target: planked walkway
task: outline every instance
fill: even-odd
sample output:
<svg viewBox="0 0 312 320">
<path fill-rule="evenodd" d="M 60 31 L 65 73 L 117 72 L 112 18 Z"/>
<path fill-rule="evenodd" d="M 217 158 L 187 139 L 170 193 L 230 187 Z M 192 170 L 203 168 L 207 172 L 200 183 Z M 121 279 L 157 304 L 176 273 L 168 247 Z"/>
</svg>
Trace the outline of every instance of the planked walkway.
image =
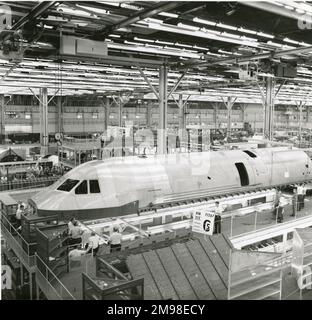
<svg viewBox="0 0 312 320">
<path fill-rule="evenodd" d="M 227 299 L 227 291 L 229 256 L 232 247 L 228 239 L 222 233 L 205 239 L 191 240 L 187 242 L 174 244 L 169 247 L 161 248 L 129 256 L 126 262 L 129 270 L 133 278 L 144 277 L 144 294 L 146 300 L 166 300 L 170 299 L 177 300 L 220 300 Z"/>
</svg>

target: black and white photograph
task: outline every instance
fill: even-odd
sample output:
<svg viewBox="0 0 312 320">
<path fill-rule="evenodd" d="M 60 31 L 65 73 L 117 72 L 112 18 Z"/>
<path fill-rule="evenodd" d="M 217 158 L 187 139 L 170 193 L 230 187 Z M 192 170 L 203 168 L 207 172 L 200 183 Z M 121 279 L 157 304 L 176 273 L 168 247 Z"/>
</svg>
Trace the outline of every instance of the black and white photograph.
<svg viewBox="0 0 312 320">
<path fill-rule="evenodd" d="M 267 1 L 143 1 L 108 0 L 104 1 L 0 1 L 0 196 L 1 276 L 0 305 L 13 300 L 36 301 L 56 300 L 97 301 L 104 318 L 119 319 L 186 316 L 209 319 L 211 308 L 220 302 L 266 300 L 312 300 L 312 1 L 277 0 Z"/>
</svg>

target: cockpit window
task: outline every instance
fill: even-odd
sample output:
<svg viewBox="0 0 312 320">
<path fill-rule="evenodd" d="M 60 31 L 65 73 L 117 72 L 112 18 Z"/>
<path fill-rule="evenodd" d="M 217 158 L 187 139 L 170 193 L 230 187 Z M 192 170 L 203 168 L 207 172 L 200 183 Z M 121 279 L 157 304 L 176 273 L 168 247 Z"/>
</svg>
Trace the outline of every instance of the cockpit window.
<svg viewBox="0 0 312 320">
<path fill-rule="evenodd" d="M 75 194 L 88 194 L 87 181 L 88 180 L 85 180 L 81 182 L 75 190 Z"/>
<path fill-rule="evenodd" d="M 90 193 L 100 193 L 100 189 L 99 185 L 98 180 L 91 180 L 89 181 Z"/>
<path fill-rule="evenodd" d="M 68 192 L 72 190 L 72 188 L 76 186 L 79 182 L 79 180 L 67 179 L 64 183 L 57 188 L 57 190 L 64 191 Z"/>
</svg>

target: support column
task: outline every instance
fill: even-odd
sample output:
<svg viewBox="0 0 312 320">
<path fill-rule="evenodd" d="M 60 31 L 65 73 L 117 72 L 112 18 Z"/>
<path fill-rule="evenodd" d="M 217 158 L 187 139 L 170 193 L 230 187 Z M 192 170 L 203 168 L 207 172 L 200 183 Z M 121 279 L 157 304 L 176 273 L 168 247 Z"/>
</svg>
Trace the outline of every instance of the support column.
<svg viewBox="0 0 312 320">
<path fill-rule="evenodd" d="M 264 126 L 263 131 L 264 137 L 270 140 L 272 140 L 273 136 L 273 127 L 274 121 L 273 117 L 274 111 L 274 94 L 275 96 L 274 87 L 274 79 L 271 77 L 267 77 L 266 80 L 266 93 L 264 107 Z"/>
<path fill-rule="evenodd" d="M 63 118 L 62 101 L 62 96 L 58 96 L 57 99 L 57 130 L 55 131 L 60 132 L 64 132 L 63 127 Z"/>
<path fill-rule="evenodd" d="M 241 112 L 241 120 L 244 124 L 245 120 L 245 115 L 246 107 L 248 107 L 244 104 L 240 104 Z"/>
<path fill-rule="evenodd" d="M 179 135 L 180 145 L 184 140 L 186 129 L 186 105 L 187 104 L 183 103 L 183 95 L 181 94 L 179 94 L 178 106 L 179 108 Z"/>
<path fill-rule="evenodd" d="M 306 122 L 309 122 L 310 113 L 310 109 L 309 106 L 306 106 Z"/>
<path fill-rule="evenodd" d="M 0 130 L 1 139 L 1 143 L 4 144 L 5 140 L 5 101 L 4 96 L 2 93 L 0 96 L 0 104 L 1 112 L 0 110 L 1 115 Z"/>
<path fill-rule="evenodd" d="M 118 111 L 119 109 L 118 116 L 118 121 L 119 127 L 122 127 L 122 110 L 123 106 L 122 101 L 120 96 L 119 95 L 118 106 Z"/>
<path fill-rule="evenodd" d="M 213 117 L 214 129 L 217 129 L 218 127 L 217 121 L 218 119 L 218 105 L 216 102 L 213 107 Z"/>
<path fill-rule="evenodd" d="M 148 103 L 146 107 L 146 115 L 147 119 L 146 120 L 146 124 L 147 128 L 151 128 L 151 124 L 152 110 L 152 104 L 150 103 Z"/>
<path fill-rule="evenodd" d="M 233 97 L 228 97 L 226 103 L 225 103 L 227 110 L 227 128 L 226 137 L 229 138 L 231 134 L 231 124 L 232 108 L 235 102 L 236 98 L 234 100 Z"/>
<path fill-rule="evenodd" d="M 40 110 L 40 121 L 41 129 L 40 133 L 41 153 L 45 155 L 48 153 L 49 134 L 48 131 L 48 95 L 47 88 L 40 88 L 40 102 L 39 106 Z"/>
<path fill-rule="evenodd" d="M 104 123 L 104 132 L 107 132 L 108 127 L 109 123 L 110 107 L 110 100 L 107 96 L 103 104 L 104 108 L 104 118 L 105 116 Z"/>
<path fill-rule="evenodd" d="M 298 104 L 297 102 L 297 106 L 299 111 L 299 123 L 298 127 L 300 128 L 298 128 L 299 134 L 299 142 L 301 142 L 302 134 L 302 115 L 303 103 L 301 100 Z"/>
<path fill-rule="evenodd" d="M 157 152 L 159 154 L 165 154 L 167 151 L 166 141 L 167 119 L 167 65 L 166 67 L 165 65 L 160 67 L 159 74 L 159 117 L 160 115 L 159 124 L 159 128 L 157 138 L 157 147 L 158 145 Z"/>
</svg>

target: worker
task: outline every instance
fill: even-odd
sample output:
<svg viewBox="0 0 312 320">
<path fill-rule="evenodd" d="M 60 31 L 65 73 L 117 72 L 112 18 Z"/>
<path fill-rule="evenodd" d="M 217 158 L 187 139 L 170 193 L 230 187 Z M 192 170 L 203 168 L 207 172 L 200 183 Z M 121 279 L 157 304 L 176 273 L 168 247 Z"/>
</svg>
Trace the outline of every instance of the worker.
<svg viewBox="0 0 312 320">
<path fill-rule="evenodd" d="M 112 235 L 111 234 L 109 242 L 110 244 L 110 251 L 111 253 L 116 251 L 120 251 L 121 250 L 121 246 L 122 236 L 120 233 L 118 228 L 116 227 L 114 227 Z"/>
<path fill-rule="evenodd" d="M 281 202 L 280 201 L 282 194 L 280 190 L 277 190 L 276 196 L 275 199 L 275 206 L 279 206 L 277 205 Z"/>
<path fill-rule="evenodd" d="M 81 244 L 82 240 L 82 237 L 83 231 L 80 226 L 79 227 L 78 221 L 74 221 L 73 225 L 70 230 L 69 233 L 70 239 L 69 241 L 69 245 L 77 245 Z"/>
<path fill-rule="evenodd" d="M 304 207 L 304 203 L 303 198 L 304 200 L 304 194 L 303 196 L 304 191 L 303 186 L 299 185 L 297 188 L 298 200 L 298 211 L 299 211 Z"/>
<path fill-rule="evenodd" d="M 277 221 L 278 223 L 282 223 L 283 221 L 284 209 L 281 205 L 280 202 L 277 206 Z"/>
<path fill-rule="evenodd" d="M 21 228 L 21 220 L 22 214 L 26 213 L 25 212 L 25 208 L 23 204 L 20 204 L 17 209 L 15 217 L 16 221 L 16 226 L 17 230 L 20 230 Z"/>
<path fill-rule="evenodd" d="M 99 249 L 99 245 L 100 237 L 93 231 L 92 230 L 90 238 L 88 240 L 87 249 L 87 253 L 91 252 L 92 250 L 93 256 L 97 256 L 96 255 Z"/>
<path fill-rule="evenodd" d="M 72 228 L 73 228 L 76 221 L 77 220 L 73 217 L 72 216 L 69 222 L 68 221 L 68 226 L 69 232 L 70 232 Z"/>
<path fill-rule="evenodd" d="M 215 206 L 214 213 L 215 211 L 214 228 L 214 233 L 219 234 L 217 233 L 221 233 L 221 224 L 222 218 L 221 220 L 221 215 L 224 210 L 223 208 L 218 201 L 216 203 L 215 201 Z"/>
<path fill-rule="evenodd" d="M 295 188 L 293 189 L 292 204 L 292 214 L 290 216 L 294 217 L 294 215 L 295 217 L 298 209 L 298 198 L 297 189 Z"/>
</svg>

